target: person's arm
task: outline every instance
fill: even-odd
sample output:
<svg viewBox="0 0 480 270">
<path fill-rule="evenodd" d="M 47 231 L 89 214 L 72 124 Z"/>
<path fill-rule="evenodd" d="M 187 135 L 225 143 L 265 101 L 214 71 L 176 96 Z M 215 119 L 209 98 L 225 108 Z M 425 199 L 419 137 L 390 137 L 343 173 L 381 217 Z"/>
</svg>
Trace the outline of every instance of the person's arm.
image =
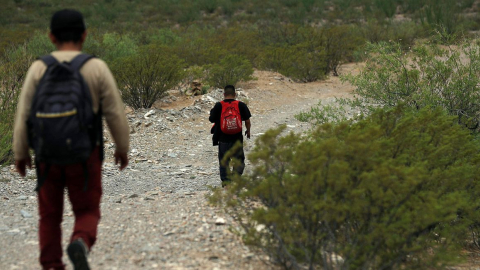
<svg viewBox="0 0 480 270">
<path fill-rule="evenodd" d="M 30 109 L 35 90 L 39 80 L 46 68 L 42 61 L 35 61 L 27 72 L 23 86 L 20 94 L 15 117 L 13 141 L 13 148 L 16 170 L 23 178 L 26 174 L 26 167 L 31 168 L 32 162 L 29 152 L 27 129 L 26 122 L 30 113 Z"/>
<path fill-rule="evenodd" d="M 246 135 L 249 140 L 251 135 L 250 133 L 251 123 L 250 119 L 246 120 L 245 121 L 246 130 L 245 135 Z"/>
<path fill-rule="evenodd" d="M 219 102 L 218 101 L 212 109 L 211 109 L 209 117 L 209 121 L 212 123 L 217 123 L 219 120 L 221 112 L 221 103 Z M 220 114 L 219 112 L 220 110 Z"/>
<path fill-rule="evenodd" d="M 241 116 L 243 121 L 245 121 L 245 125 L 246 129 L 245 134 L 246 135 L 248 139 L 250 139 L 251 133 L 250 134 L 251 127 L 251 123 L 250 119 L 252 115 L 251 115 L 250 111 L 245 103 L 241 102 L 239 104 L 239 108 Z"/>
<path fill-rule="evenodd" d="M 114 78 L 108 66 L 102 61 L 102 65 L 103 73 L 102 71 L 101 95 L 100 99 L 103 113 L 107 122 L 109 128 L 116 145 L 116 150 L 114 154 L 115 164 L 120 163 L 120 170 L 123 170 L 128 164 L 128 155 L 127 155 L 129 147 L 129 128 L 127 119 L 124 110 L 124 105 L 122 100 Z"/>
</svg>

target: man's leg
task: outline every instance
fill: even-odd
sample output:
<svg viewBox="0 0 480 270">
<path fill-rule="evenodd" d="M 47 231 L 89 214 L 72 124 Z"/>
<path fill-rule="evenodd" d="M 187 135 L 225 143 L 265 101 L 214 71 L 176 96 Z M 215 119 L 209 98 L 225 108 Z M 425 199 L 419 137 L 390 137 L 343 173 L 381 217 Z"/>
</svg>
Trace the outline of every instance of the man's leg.
<svg viewBox="0 0 480 270">
<path fill-rule="evenodd" d="M 64 185 L 65 184 L 61 174 L 61 168 L 57 166 L 52 165 L 48 172 L 47 178 L 38 192 L 39 216 L 39 233 L 40 255 L 40 262 L 44 270 L 45 269 L 49 269 L 62 270 L 66 268 L 62 261 L 61 230 L 61 224 L 63 215 Z M 40 174 L 46 173 L 45 172 L 46 165 L 42 164 L 40 165 Z"/>
<path fill-rule="evenodd" d="M 234 168 L 234 170 L 237 174 L 242 175 L 244 171 L 245 167 L 245 156 L 243 148 L 243 145 L 242 145 L 235 154 L 235 159 L 240 163 L 236 163 L 236 165 Z"/>
<path fill-rule="evenodd" d="M 222 182 L 229 181 L 230 181 L 228 178 L 228 165 L 230 158 L 225 164 L 226 166 L 223 165 L 222 162 L 224 158 L 226 153 L 229 151 L 233 144 L 231 143 L 219 142 L 219 151 L 218 156 L 219 160 L 220 176 Z"/>
<path fill-rule="evenodd" d="M 97 229 L 100 218 L 100 204 L 102 192 L 101 179 L 101 168 L 102 162 L 99 156 L 99 150 L 97 147 L 87 162 L 88 174 L 88 182 L 87 191 L 84 190 L 85 180 L 85 168 L 80 164 L 73 165 L 67 167 L 67 181 L 66 183 L 70 200 L 75 217 L 75 222 L 73 232 L 71 238 L 71 242 L 80 238 L 84 241 L 89 251 L 95 242 L 97 234 Z"/>
</svg>

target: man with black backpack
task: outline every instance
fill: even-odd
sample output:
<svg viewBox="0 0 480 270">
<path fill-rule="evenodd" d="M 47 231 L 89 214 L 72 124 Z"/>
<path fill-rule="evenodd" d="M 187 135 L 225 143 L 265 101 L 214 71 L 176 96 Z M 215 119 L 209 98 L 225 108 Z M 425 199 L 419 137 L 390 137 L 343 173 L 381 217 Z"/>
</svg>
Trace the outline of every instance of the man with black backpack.
<svg viewBox="0 0 480 270">
<path fill-rule="evenodd" d="M 40 263 L 44 269 L 65 269 L 62 259 L 61 228 L 63 213 L 64 190 L 67 189 L 75 219 L 73 231 L 67 251 L 75 270 L 89 269 L 87 255 L 96 240 L 97 228 L 100 219 L 101 181 L 101 169 L 103 158 L 102 114 L 105 118 L 116 144 L 115 163 L 120 163 L 120 171 L 128 165 L 129 130 L 122 100 L 114 79 L 107 65 L 103 61 L 81 53 L 86 36 L 86 30 L 82 14 L 74 10 L 61 10 L 52 15 L 49 37 L 58 50 L 32 63 L 27 73 L 20 97 L 15 120 L 13 149 L 15 156 L 17 170 L 21 176 L 25 176 L 27 166 L 31 167 L 30 147 L 34 150 L 38 182 L 37 186 L 40 221 L 39 225 Z"/>
<path fill-rule="evenodd" d="M 224 89 L 224 100 L 220 102 L 217 102 L 210 112 L 209 121 L 215 124 L 212 129 L 213 137 L 213 145 L 218 145 L 218 155 L 220 166 L 220 177 L 224 188 L 231 180 L 228 176 L 227 172 L 229 163 L 232 158 L 241 163 L 234 165 L 234 170 L 237 174 L 242 175 L 245 167 L 245 157 L 243 149 L 243 142 L 242 121 L 244 121 L 246 129 L 245 134 L 250 139 L 250 135 L 251 121 L 250 123 L 251 114 L 246 104 L 235 99 L 236 95 L 235 87 L 232 85 L 227 85 Z M 233 153 L 228 153 L 232 148 L 236 148 Z"/>
</svg>

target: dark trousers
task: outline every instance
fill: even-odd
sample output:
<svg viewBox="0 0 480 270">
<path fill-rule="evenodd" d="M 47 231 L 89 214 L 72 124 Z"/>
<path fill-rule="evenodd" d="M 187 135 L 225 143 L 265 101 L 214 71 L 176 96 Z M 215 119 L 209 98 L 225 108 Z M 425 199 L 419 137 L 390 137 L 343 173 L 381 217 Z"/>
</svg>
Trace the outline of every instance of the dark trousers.
<svg viewBox="0 0 480 270">
<path fill-rule="evenodd" d="M 51 165 L 48 171 L 47 178 L 40 189 L 38 194 L 39 210 L 39 228 L 40 262 L 44 269 L 64 270 L 65 266 L 62 261 L 61 228 L 61 224 L 63 216 L 64 198 L 64 191 L 66 187 L 75 218 L 73 232 L 70 241 L 82 238 L 89 248 L 96 242 L 97 228 L 100 218 L 100 202 L 102 193 L 101 178 L 101 167 L 102 163 L 99 153 L 98 147 L 91 155 L 87 162 L 87 166 L 89 175 L 88 182 L 88 188 L 84 192 L 85 176 L 85 171 L 82 164 L 65 165 Z M 40 173 L 45 172 L 45 164 L 40 164 Z"/>
<path fill-rule="evenodd" d="M 228 177 L 229 165 L 231 159 L 235 159 L 240 162 L 233 167 L 234 172 L 242 176 L 245 166 L 245 157 L 243 149 L 243 146 L 241 146 L 233 153 L 228 153 L 228 157 L 224 158 L 229 150 L 230 150 L 235 146 L 236 142 L 219 142 L 219 151 L 218 155 L 220 166 L 220 177 L 222 181 L 231 181 Z"/>
</svg>

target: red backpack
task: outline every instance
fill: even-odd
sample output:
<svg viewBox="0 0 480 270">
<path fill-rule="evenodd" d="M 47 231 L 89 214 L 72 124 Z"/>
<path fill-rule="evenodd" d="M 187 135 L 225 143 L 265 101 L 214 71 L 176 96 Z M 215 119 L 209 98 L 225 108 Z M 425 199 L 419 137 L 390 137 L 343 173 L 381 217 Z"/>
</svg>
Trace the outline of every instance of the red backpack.
<svg viewBox="0 0 480 270">
<path fill-rule="evenodd" d="M 234 101 L 230 102 L 221 101 L 222 106 L 221 119 L 220 121 L 221 131 L 226 134 L 236 134 L 242 132 L 242 124 L 241 115 L 239 109 L 239 100 Z"/>
</svg>

